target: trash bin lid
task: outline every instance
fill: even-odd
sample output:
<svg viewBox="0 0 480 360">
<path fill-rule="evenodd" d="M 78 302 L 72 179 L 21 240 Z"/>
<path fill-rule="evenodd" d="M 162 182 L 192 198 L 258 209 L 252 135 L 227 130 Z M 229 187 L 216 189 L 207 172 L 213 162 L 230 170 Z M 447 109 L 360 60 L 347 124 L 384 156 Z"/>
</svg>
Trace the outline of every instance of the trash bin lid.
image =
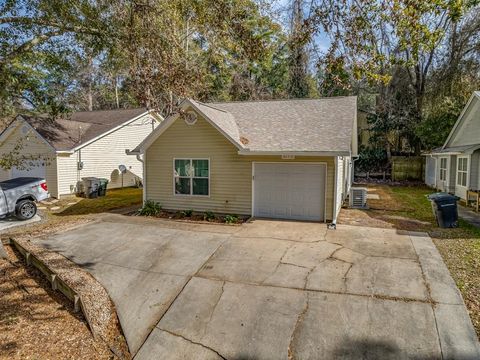
<svg viewBox="0 0 480 360">
<path fill-rule="evenodd" d="M 434 201 L 446 201 L 450 200 L 451 201 L 455 201 L 459 200 L 459 197 L 452 195 L 448 193 L 442 192 L 439 192 L 435 193 L 428 195 L 428 199 Z"/>
</svg>

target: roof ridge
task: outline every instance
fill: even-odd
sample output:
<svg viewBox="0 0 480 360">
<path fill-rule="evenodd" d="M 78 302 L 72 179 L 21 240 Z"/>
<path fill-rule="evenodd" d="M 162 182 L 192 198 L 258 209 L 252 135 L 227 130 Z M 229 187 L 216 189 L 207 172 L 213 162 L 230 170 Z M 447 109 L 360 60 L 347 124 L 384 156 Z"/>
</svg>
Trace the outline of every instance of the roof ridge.
<svg viewBox="0 0 480 360">
<path fill-rule="evenodd" d="M 248 100 L 244 100 L 224 101 L 222 102 L 216 101 L 208 103 L 202 103 L 202 104 L 207 106 L 213 104 L 217 104 L 238 103 L 242 103 L 265 102 L 277 102 L 300 101 L 322 101 L 335 99 L 339 99 L 352 98 L 357 97 L 356 95 L 352 95 L 350 96 L 336 96 L 332 97 L 310 98 L 297 98 L 275 99 L 266 99 Z M 220 110 L 222 109 L 217 109 Z"/>
<path fill-rule="evenodd" d="M 195 101 L 195 102 L 199 104 L 213 109 L 216 110 L 223 112 L 227 114 L 230 114 L 231 116 L 231 113 L 225 110 L 217 108 L 211 105 L 213 103 L 205 103 L 198 101 L 193 100 Z"/>
<path fill-rule="evenodd" d="M 88 111 L 89 110 L 79 111 L 73 111 L 70 113 L 68 114 L 88 113 L 101 112 L 107 112 L 120 111 L 139 110 L 144 110 L 145 112 L 154 109 L 148 109 L 144 107 L 135 107 L 137 108 L 132 108 L 124 109 L 126 108 L 118 109 L 103 109 Z"/>
</svg>

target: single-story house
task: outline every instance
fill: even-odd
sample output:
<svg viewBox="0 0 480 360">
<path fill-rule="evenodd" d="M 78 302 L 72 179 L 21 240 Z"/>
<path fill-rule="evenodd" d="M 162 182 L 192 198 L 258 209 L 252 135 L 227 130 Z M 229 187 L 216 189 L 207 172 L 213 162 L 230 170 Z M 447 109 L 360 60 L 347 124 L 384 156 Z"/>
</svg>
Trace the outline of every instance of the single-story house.
<svg viewBox="0 0 480 360">
<path fill-rule="evenodd" d="M 109 188 L 134 185 L 142 180 L 143 164 L 125 153 L 125 148 L 135 146 L 149 135 L 163 119 L 155 112 L 144 109 L 131 109 L 129 110 L 117 110 L 82 112 L 77 112 L 68 117 L 53 120 L 42 116 L 17 116 L 12 122 L 0 135 L 0 159 L 11 159 L 5 163 L 14 164 L 0 171 L 0 181 L 18 177 L 42 177 L 46 179 L 50 195 L 57 198 L 63 195 L 76 193 L 77 183 L 84 177 L 92 176 L 109 179 Z"/>
<path fill-rule="evenodd" d="M 426 184 L 438 190 L 454 194 L 464 200 L 466 200 L 467 190 L 480 190 L 480 91 L 476 91 L 472 95 L 451 131 L 443 146 L 433 150 L 426 155 L 425 180 Z"/>
<path fill-rule="evenodd" d="M 357 156 L 357 97 L 334 97 L 336 98 L 208 103 L 201 103 L 191 99 L 184 100 L 180 106 L 180 111 L 169 117 L 135 149 L 127 152 L 144 160 L 144 199 L 158 202 L 164 209 L 177 210 L 211 211 L 217 213 L 317 221 L 335 221 L 352 182 L 352 157 Z"/>
</svg>

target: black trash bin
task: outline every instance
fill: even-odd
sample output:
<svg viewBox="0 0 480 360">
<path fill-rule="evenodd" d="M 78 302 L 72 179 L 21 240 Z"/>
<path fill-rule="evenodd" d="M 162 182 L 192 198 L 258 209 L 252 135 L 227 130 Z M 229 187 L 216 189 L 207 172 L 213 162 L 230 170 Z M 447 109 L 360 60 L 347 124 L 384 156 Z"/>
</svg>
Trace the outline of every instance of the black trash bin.
<svg viewBox="0 0 480 360">
<path fill-rule="evenodd" d="M 99 180 L 98 196 L 105 196 L 106 194 L 108 182 L 109 182 L 108 179 L 102 178 L 97 179 Z"/>
<path fill-rule="evenodd" d="M 458 219 L 457 202 L 459 199 L 459 197 L 445 193 L 435 193 L 428 196 L 428 197 L 432 204 L 432 209 L 436 218 L 438 225 L 443 228 L 452 228 L 458 226 Z"/>
<path fill-rule="evenodd" d="M 88 198 L 96 198 L 98 195 L 100 185 L 100 181 L 98 178 L 94 177 L 84 177 L 83 179 L 82 177 L 83 186 L 84 196 Z"/>
</svg>

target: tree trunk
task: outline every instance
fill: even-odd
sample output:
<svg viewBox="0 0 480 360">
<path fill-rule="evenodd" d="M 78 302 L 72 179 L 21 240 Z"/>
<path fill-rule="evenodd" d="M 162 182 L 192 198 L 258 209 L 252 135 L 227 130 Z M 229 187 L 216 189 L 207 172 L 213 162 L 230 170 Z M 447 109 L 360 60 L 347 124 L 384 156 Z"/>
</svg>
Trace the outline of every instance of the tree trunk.
<svg viewBox="0 0 480 360">
<path fill-rule="evenodd" d="M 87 68 L 87 72 L 86 76 L 87 78 L 87 110 L 89 111 L 93 111 L 93 60 L 91 55 L 88 56 Z"/>
<path fill-rule="evenodd" d="M 118 80 L 117 76 L 114 76 L 114 84 L 115 94 L 116 108 L 119 109 L 120 107 L 119 102 L 118 85 Z"/>
</svg>

